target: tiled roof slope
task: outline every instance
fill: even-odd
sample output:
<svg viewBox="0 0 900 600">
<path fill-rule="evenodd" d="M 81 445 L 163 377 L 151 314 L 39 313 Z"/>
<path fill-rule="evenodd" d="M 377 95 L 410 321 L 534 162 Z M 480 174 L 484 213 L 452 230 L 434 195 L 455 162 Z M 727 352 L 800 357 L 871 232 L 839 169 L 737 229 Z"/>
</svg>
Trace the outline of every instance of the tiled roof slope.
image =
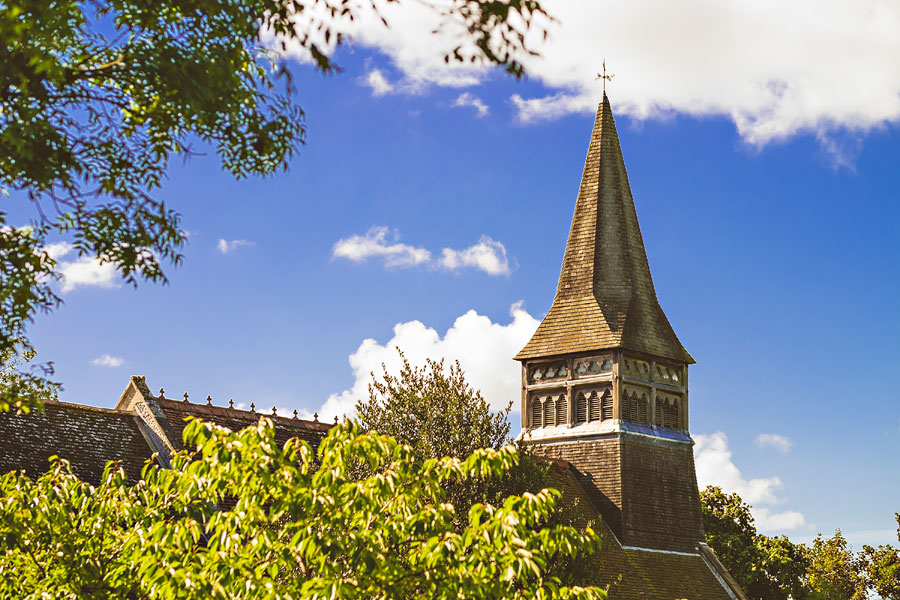
<svg viewBox="0 0 900 600">
<path fill-rule="evenodd" d="M 726 583 L 703 554 L 714 556 L 708 548 L 698 549 L 696 553 L 663 552 L 622 546 L 611 530 L 607 527 L 597 508 L 565 461 L 552 460 L 550 475 L 553 482 L 562 492 L 565 501 L 576 505 L 576 524 L 580 526 L 590 525 L 602 538 L 601 551 L 590 558 L 590 562 L 581 569 L 586 584 L 609 586 L 609 599 L 614 600 L 747 600 L 741 590 Z"/>
<path fill-rule="evenodd" d="M 138 480 L 145 462 L 158 452 L 160 464 L 167 467 L 170 451 L 182 448 L 182 435 L 186 417 L 195 417 L 237 430 L 257 423 L 262 415 L 274 420 L 276 441 L 281 445 L 294 436 L 303 439 L 316 449 L 332 425 L 315 421 L 261 414 L 255 412 L 179 401 L 153 396 L 143 377 L 133 376 L 114 410 L 60 402 L 46 401 L 43 410 L 20 415 L 10 412 L 0 412 L 0 474 L 15 470 L 23 471 L 34 478 L 48 470 L 50 456 L 59 456 L 70 461 L 74 474 L 93 485 L 99 483 L 105 465 L 110 461 L 120 461 L 132 482 Z"/>
<path fill-rule="evenodd" d="M 282 445 L 290 438 L 297 437 L 306 441 L 315 449 L 331 427 L 329 424 L 280 416 L 265 415 L 255 412 L 230 408 L 192 403 L 163 398 L 158 401 L 172 429 L 176 439 L 170 441 L 177 448 L 182 447 L 182 433 L 188 417 L 199 418 L 236 431 L 257 423 L 262 415 L 272 419 L 275 425 L 275 437 L 278 444 Z"/>
<path fill-rule="evenodd" d="M 555 299 L 550 310 L 531 339 L 515 358 L 519 360 L 612 348 L 624 348 L 692 364 L 694 360 L 681 344 L 658 303 L 648 263 L 609 100 L 605 94 L 598 110 L 586 160 Z"/>
<path fill-rule="evenodd" d="M 34 478 L 49 470 L 49 456 L 59 456 L 70 461 L 74 473 L 83 480 L 96 485 L 108 460 L 121 461 L 123 467 L 131 480 L 138 480 L 144 464 L 154 453 L 141 433 L 134 415 L 112 410 L 66 403 L 47 401 L 42 412 L 36 410 L 28 414 L 17 414 L 10 412 L 0 412 L 0 474 L 19 469 Z"/>
</svg>

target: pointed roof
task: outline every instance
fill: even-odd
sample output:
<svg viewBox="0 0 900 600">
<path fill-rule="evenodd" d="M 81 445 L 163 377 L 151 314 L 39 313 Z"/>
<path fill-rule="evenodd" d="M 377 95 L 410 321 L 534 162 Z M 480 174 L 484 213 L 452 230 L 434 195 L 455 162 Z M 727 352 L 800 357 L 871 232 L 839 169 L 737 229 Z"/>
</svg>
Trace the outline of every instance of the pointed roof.
<svg viewBox="0 0 900 600">
<path fill-rule="evenodd" d="M 648 263 L 609 100 L 605 93 L 599 106 L 588 151 L 555 299 L 550 310 L 531 339 L 515 358 L 519 360 L 612 348 L 624 348 L 681 362 L 694 363 L 693 359 L 681 344 L 658 303 Z"/>
</svg>

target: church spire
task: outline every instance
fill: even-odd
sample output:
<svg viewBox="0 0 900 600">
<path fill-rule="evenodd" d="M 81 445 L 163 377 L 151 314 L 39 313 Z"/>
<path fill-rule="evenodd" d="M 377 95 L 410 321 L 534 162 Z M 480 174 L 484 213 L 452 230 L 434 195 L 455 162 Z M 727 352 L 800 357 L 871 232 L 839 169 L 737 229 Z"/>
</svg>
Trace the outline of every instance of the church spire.
<svg viewBox="0 0 900 600">
<path fill-rule="evenodd" d="M 693 359 L 681 344 L 658 303 L 648 263 L 609 100 L 605 93 L 596 116 L 554 303 L 531 339 L 515 358 L 521 360 L 605 349 L 622 348 L 684 363 L 694 363 Z"/>
</svg>

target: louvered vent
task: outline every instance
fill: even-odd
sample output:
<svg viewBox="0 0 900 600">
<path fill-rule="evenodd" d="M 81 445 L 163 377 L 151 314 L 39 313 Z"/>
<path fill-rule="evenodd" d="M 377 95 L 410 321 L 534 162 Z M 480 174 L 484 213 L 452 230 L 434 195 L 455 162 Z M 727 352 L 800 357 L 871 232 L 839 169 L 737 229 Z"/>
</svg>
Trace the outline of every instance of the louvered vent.
<svg viewBox="0 0 900 600">
<path fill-rule="evenodd" d="M 589 421 L 599 421 L 601 416 L 600 404 L 600 400 L 598 395 L 596 391 L 592 391 L 588 399 L 589 411 Z"/>
<path fill-rule="evenodd" d="M 576 403 L 575 418 L 576 422 L 587 422 L 587 400 L 584 393 L 578 393 L 576 399 Z"/>
<path fill-rule="evenodd" d="M 636 422 L 638 419 L 638 404 L 639 400 L 636 392 L 631 392 L 630 394 L 626 393 L 625 398 L 625 420 L 632 422 Z"/>
<path fill-rule="evenodd" d="M 613 418 L 613 401 L 611 392 L 607 389 L 603 394 L 601 398 L 601 420 L 607 420 Z"/>
<path fill-rule="evenodd" d="M 556 404 L 556 408 L 557 414 L 556 423 L 557 425 L 564 424 L 568 423 L 568 418 L 567 411 L 568 409 L 566 396 L 563 394 L 558 397 Z"/>
<path fill-rule="evenodd" d="M 549 426 L 556 425 L 555 419 L 556 415 L 556 411 L 555 402 L 552 396 L 551 396 L 546 399 L 544 406 L 544 425 Z"/>
<path fill-rule="evenodd" d="M 637 410 L 636 421 L 645 424 L 649 424 L 648 411 L 648 403 L 646 395 L 642 394 L 641 396 L 635 399 L 637 406 Z"/>
<path fill-rule="evenodd" d="M 680 429 L 680 416 L 679 403 L 676 398 L 673 402 L 671 409 L 671 423 L 670 427 L 676 429 Z"/>
<path fill-rule="evenodd" d="M 539 398 L 534 398 L 532 401 L 532 405 L 531 418 L 532 428 L 538 428 L 543 426 L 542 413 L 542 406 L 541 402 Z"/>
</svg>

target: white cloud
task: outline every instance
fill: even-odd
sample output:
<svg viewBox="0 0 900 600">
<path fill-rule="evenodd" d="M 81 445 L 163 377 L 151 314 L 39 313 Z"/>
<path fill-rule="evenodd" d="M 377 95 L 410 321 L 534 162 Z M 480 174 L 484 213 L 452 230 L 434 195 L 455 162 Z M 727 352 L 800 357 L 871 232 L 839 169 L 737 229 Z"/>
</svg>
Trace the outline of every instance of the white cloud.
<svg viewBox="0 0 900 600">
<path fill-rule="evenodd" d="M 254 242 L 245 240 L 233 240 L 229 241 L 221 238 L 218 240 L 217 247 L 218 251 L 224 254 L 228 254 L 234 251 L 239 247 L 247 247 L 255 245 Z"/>
<path fill-rule="evenodd" d="M 795 530 L 805 525 L 806 523 L 804 515 L 796 511 L 790 510 L 779 512 L 774 512 L 770 509 L 765 507 L 754 507 L 751 511 L 754 517 L 757 529 L 762 532 L 779 532 L 789 530 Z"/>
<path fill-rule="evenodd" d="M 418 265 L 430 262 L 432 254 L 426 249 L 403 244 L 397 241 L 398 237 L 397 233 L 390 234 L 388 227 L 371 227 L 365 235 L 354 235 L 340 240 L 333 246 L 333 257 L 346 258 L 355 262 L 362 262 L 373 256 L 383 258 L 386 266 L 391 267 L 402 267 Z"/>
<path fill-rule="evenodd" d="M 793 444 L 787 437 L 779 434 L 774 434 L 760 433 L 756 439 L 756 444 L 761 447 L 770 446 L 782 453 L 786 453 L 792 448 Z"/>
<path fill-rule="evenodd" d="M 459 95 L 453 104 L 454 107 L 471 107 L 476 109 L 478 118 L 486 117 L 489 113 L 489 107 L 478 97 L 468 92 L 466 92 Z"/>
<path fill-rule="evenodd" d="M 94 257 L 82 256 L 70 261 L 63 261 L 62 259 L 73 252 L 74 248 L 70 243 L 61 241 L 45 245 L 43 249 L 53 260 L 57 261 L 56 270 L 62 277 L 61 289 L 63 293 L 69 292 L 79 287 L 90 287 L 113 288 L 120 286 L 115 266 L 109 262 L 104 262 Z"/>
<path fill-rule="evenodd" d="M 697 434 L 693 435 L 695 442 L 694 451 L 698 484 L 701 489 L 709 485 L 717 485 L 727 492 L 736 492 L 742 499 L 753 507 L 751 511 L 755 519 L 759 530 L 765 532 L 795 529 L 805 524 L 804 515 L 795 511 L 773 512 L 771 508 L 762 505 L 781 504 L 782 500 L 776 496 L 776 491 L 782 487 L 782 482 L 778 477 L 745 479 L 733 462 L 726 435 L 719 431 L 711 434 Z"/>
<path fill-rule="evenodd" d="M 72 262 L 59 262 L 56 269 L 63 277 L 61 291 L 65 293 L 79 287 L 91 287 L 112 288 L 119 287 L 116 268 L 112 263 L 102 262 L 98 259 L 90 257 L 80 257 Z"/>
<path fill-rule="evenodd" d="M 547 97 L 523 99 L 519 94 L 513 94 L 510 99 L 517 111 L 517 117 L 521 123 L 529 123 L 546 120 L 553 120 L 574 112 L 585 112 L 596 109 L 597 103 L 593 98 L 563 93 L 558 93 Z"/>
<path fill-rule="evenodd" d="M 371 88 L 374 96 L 383 96 L 393 91 L 394 87 L 385 77 L 381 71 L 377 69 L 372 69 L 364 79 L 364 83 Z"/>
<path fill-rule="evenodd" d="M 510 273 L 510 268 L 506 250 L 503 244 L 483 235 L 478 242 L 470 247 L 459 250 L 443 248 L 440 258 L 434 259 L 431 252 L 424 248 L 400 243 L 397 232 L 390 232 L 387 227 L 373 227 L 364 235 L 355 235 L 341 239 L 334 245 L 332 255 L 336 258 L 345 258 L 358 263 L 362 262 L 371 257 L 381 257 L 386 267 L 428 266 L 453 271 L 465 268 L 475 268 L 491 275 L 506 275 Z"/>
<path fill-rule="evenodd" d="M 58 260 L 69 253 L 73 250 L 73 246 L 67 242 L 62 241 L 49 244 L 43 247 L 43 250 L 54 260 Z"/>
<path fill-rule="evenodd" d="M 337 415 L 352 414 L 357 400 L 368 398 L 367 386 L 371 379 L 370 373 L 380 374 L 383 362 L 390 373 L 397 374 L 401 365 L 396 346 L 402 350 L 412 365 L 422 366 L 427 358 L 437 359 L 444 358 L 448 362 L 458 359 L 469 383 L 479 390 L 495 410 L 503 409 L 512 400 L 514 410 L 518 410 L 521 380 L 520 366 L 512 357 L 522 348 L 540 323 L 517 303 L 510 308 L 512 319 L 508 324 L 493 323 L 490 319 L 471 310 L 458 317 L 442 338 L 436 330 L 418 321 L 395 324 L 392 338 L 382 345 L 373 339 L 365 339 L 349 358 L 354 378 L 352 386 L 343 392 L 332 394 L 318 411 L 321 420 L 330 421 Z"/>
<path fill-rule="evenodd" d="M 91 363 L 92 365 L 102 367 L 109 367 L 113 368 L 121 366 L 124 362 L 124 359 L 107 354 L 104 354 L 99 357 L 92 360 Z"/>
<path fill-rule="evenodd" d="M 860 132 L 900 120 L 900 73 L 893 58 L 900 54 L 900 5 L 880 0 L 827 0 L 738 2 L 643 0 L 632 2 L 559 0 L 545 4 L 557 21 L 548 25 L 550 35 L 544 44 L 536 34 L 530 44 L 540 55 L 520 57 L 531 79 L 542 83 L 551 92 L 544 98 L 511 98 L 525 121 L 595 110 L 603 86 L 595 79 L 602 57 L 617 76 L 609 88 L 617 113 L 642 118 L 665 116 L 674 112 L 698 116 L 719 115 L 730 119 L 747 142 L 759 145 L 803 132 L 814 135 L 827 147 L 827 133 L 843 129 Z M 486 79 L 491 70 L 479 64 L 444 63 L 443 54 L 467 39 L 463 23 L 445 20 L 425 3 L 398 3 L 376 0 L 374 5 L 391 26 L 386 28 L 366 2 L 353 2 L 360 16 L 343 29 L 357 45 L 373 48 L 385 54 L 406 81 L 453 87 L 473 86 Z M 293 45 L 287 54 L 309 60 Z"/>
<path fill-rule="evenodd" d="M 441 257 L 438 261 L 441 267 L 451 271 L 467 267 L 479 269 L 490 275 L 508 275 L 510 271 L 506 250 L 502 243 L 496 241 L 486 236 L 482 236 L 478 243 L 462 250 L 455 250 L 448 248 L 443 249 Z"/>
</svg>

